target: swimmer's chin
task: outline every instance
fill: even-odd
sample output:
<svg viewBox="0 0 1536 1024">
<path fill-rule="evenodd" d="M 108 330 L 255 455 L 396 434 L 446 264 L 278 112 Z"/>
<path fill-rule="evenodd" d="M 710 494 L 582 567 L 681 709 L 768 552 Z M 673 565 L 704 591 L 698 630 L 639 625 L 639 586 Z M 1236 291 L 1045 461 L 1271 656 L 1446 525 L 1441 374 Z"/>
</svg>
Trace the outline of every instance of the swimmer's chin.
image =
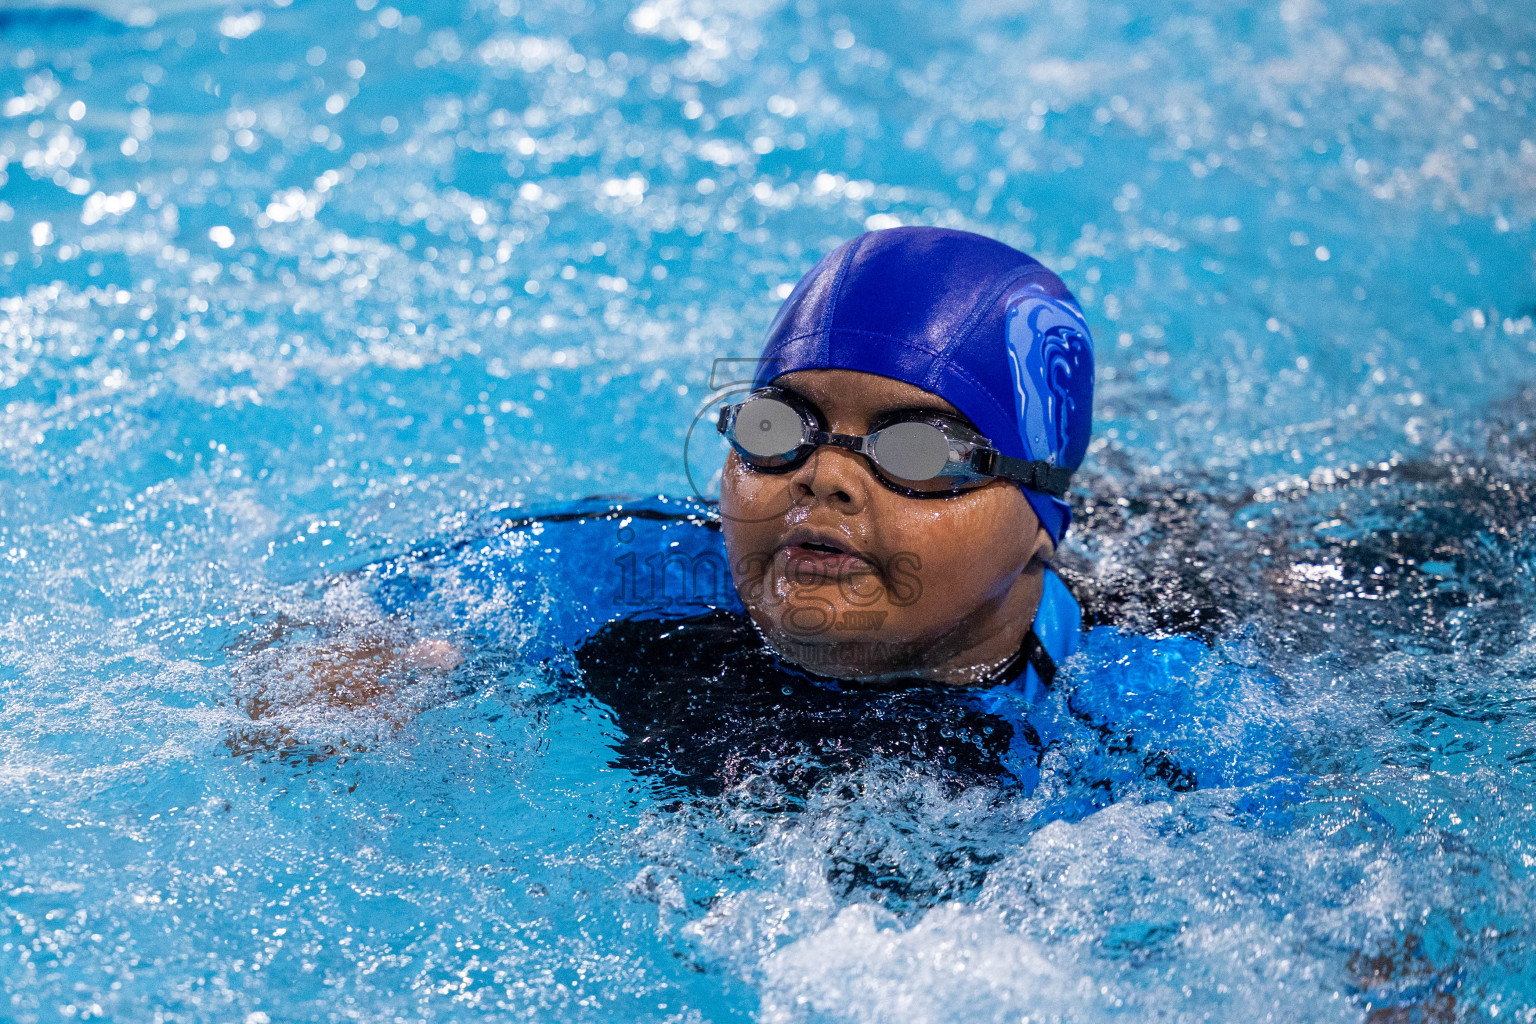
<svg viewBox="0 0 1536 1024">
<path fill-rule="evenodd" d="M 754 622 L 761 637 L 780 659 L 810 673 L 869 688 L 911 686 L 916 681 L 929 684 L 965 686 L 986 676 L 985 666 L 972 673 L 937 668 L 927 661 L 933 649 L 929 644 L 870 635 L 831 637 L 824 632 L 809 634 L 785 629 L 772 620 L 761 622 L 754 617 Z"/>
</svg>

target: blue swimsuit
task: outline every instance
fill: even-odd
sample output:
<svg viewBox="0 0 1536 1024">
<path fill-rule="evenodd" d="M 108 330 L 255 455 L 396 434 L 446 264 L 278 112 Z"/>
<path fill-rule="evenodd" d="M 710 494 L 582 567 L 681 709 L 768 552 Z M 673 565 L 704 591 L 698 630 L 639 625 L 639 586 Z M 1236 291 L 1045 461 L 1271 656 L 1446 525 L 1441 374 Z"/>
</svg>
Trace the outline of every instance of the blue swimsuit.
<svg viewBox="0 0 1536 1024">
<path fill-rule="evenodd" d="M 649 737 L 678 749 L 715 725 L 722 758 L 738 739 L 766 758 L 793 746 L 795 728 L 816 749 L 863 746 L 884 757 L 931 755 L 940 766 L 982 760 L 1007 776 L 1027 792 L 1037 787 L 1045 751 L 1058 749 L 1076 782 L 1060 794 L 1048 816 L 1078 816 L 1136 789 L 1161 791 L 1247 784 L 1283 771 L 1288 756 L 1265 722 L 1264 706 L 1275 699 L 1272 680 L 1190 637 L 1149 638 L 1102 626 L 1083 632 L 1079 605 L 1056 573 L 1048 571 L 1033 630 L 1050 661 L 1064 668 L 1053 686 L 1049 664 L 1026 661 L 1008 682 L 980 690 L 916 686 L 899 696 L 847 688 L 776 661 L 751 629 L 732 585 L 711 509 L 689 503 L 651 500 L 614 507 L 574 507 L 528 520 L 505 517 L 477 535 L 370 567 L 362 572 L 384 611 L 443 624 L 488 647 L 515 647 L 517 662 L 567 667 L 573 682 L 604 703 L 636 744 Z M 582 652 L 600 651 L 605 636 L 617 667 L 606 681 L 582 678 L 605 672 Z M 931 716 L 932 733 L 898 729 L 897 718 L 925 727 Z M 937 738 L 945 731 L 970 738 L 971 746 Z M 695 764 L 680 775 L 694 781 L 708 772 Z M 757 699 L 767 702 L 751 721 L 746 707 Z M 689 721 L 668 735 L 668 716 Z"/>
</svg>

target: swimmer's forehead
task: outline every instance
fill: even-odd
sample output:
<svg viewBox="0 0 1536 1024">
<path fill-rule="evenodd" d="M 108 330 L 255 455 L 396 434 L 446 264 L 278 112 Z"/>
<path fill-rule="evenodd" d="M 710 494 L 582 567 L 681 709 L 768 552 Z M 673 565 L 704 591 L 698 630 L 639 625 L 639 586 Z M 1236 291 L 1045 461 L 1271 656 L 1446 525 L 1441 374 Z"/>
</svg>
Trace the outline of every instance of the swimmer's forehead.
<svg viewBox="0 0 1536 1024">
<path fill-rule="evenodd" d="M 953 405 L 941 397 L 905 382 L 867 372 L 837 369 L 798 370 L 773 379 L 773 385 L 792 391 L 811 402 L 824 413 L 834 417 L 839 414 L 869 418 L 899 411 L 917 410 L 941 413 L 962 420 L 966 419 Z"/>
</svg>

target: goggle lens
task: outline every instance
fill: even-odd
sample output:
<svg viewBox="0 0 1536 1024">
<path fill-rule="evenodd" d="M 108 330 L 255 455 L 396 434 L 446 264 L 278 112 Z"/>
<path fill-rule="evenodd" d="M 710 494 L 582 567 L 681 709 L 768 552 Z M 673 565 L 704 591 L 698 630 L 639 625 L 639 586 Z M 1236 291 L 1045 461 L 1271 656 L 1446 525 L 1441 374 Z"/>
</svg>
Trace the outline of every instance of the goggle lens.
<svg viewBox="0 0 1536 1024">
<path fill-rule="evenodd" d="M 767 466 L 782 464 L 793 459 L 806 440 L 807 425 L 800 412 L 786 403 L 770 397 L 761 397 L 748 400 L 736 411 L 734 440 L 743 453 Z"/>
<path fill-rule="evenodd" d="M 919 421 L 899 422 L 879 430 L 870 437 L 871 454 L 880 469 L 907 486 L 922 490 L 946 491 L 952 489 L 959 481 L 943 476 L 950 461 L 950 443 L 943 431 L 933 424 Z"/>
</svg>

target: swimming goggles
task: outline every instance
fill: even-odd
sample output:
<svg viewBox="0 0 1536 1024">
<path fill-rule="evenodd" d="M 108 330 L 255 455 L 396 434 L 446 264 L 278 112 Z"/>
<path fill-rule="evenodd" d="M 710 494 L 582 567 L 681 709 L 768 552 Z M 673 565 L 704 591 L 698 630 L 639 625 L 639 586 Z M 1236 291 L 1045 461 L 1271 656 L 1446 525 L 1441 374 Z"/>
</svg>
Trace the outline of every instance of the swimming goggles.
<svg viewBox="0 0 1536 1024">
<path fill-rule="evenodd" d="M 721 407 L 717 428 L 749 468 L 763 473 L 786 473 L 802 465 L 819 446 L 833 446 L 865 456 L 879 481 L 890 490 L 911 497 L 947 497 L 998 477 L 1028 487 L 1060 498 L 1067 492 L 1072 471 L 1041 461 L 1029 461 L 1003 455 L 983 436 L 942 413 L 908 409 L 875 419 L 868 435 L 829 433 L 822 413 L 796 393 L 772 386 L 754 391 L 742 402 Z"/>
</svg>

